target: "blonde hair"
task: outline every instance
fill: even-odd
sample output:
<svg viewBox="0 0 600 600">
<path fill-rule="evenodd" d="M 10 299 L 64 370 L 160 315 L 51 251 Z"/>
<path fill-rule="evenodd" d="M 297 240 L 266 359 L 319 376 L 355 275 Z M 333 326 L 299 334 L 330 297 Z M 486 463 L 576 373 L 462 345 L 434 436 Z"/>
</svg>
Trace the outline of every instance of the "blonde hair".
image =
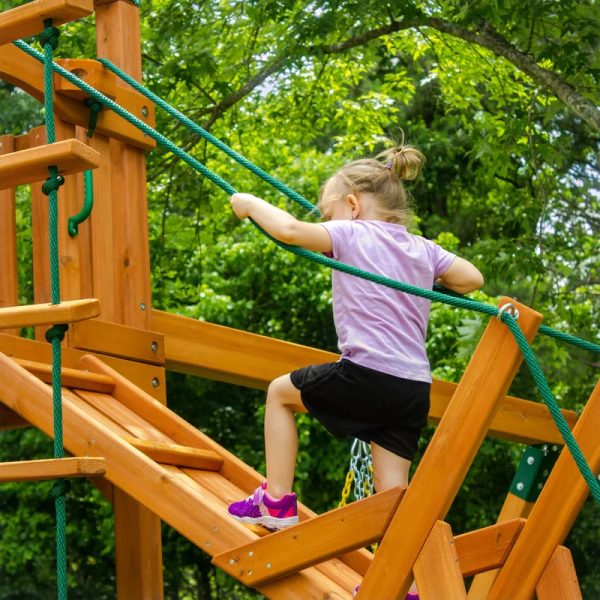
<svg viewBox="0 0 600 600">
<path fill-rule="evenodd" d="M 416 179 L 426 158 L 419 150 L 412 146 L 402 144 L 391 148 L 370 159 L 362 159 L 351 162 L 345 165 L 325 183 L 335 182 L 336 188 L 340 190 L 340 195 L 347 193 L 370 193 L 376 198 L 378 212 L 382 214 L 384 220 L 393 223 L 407 224 L 411 218 L 410 199 L 402 182 Z"/>
</svg>

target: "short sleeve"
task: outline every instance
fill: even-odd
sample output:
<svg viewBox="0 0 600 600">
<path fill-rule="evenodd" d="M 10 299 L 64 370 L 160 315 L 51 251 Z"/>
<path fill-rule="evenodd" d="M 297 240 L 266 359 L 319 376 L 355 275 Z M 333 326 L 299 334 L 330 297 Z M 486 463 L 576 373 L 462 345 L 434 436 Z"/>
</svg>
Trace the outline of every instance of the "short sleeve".
<svg viewBox="0 0 600 600">
<path fill-rule="evenodd" d="M 433 250 L 433 257 L 434 279 L 436 279 L 446 272 L 456 257 L 456 255 L 444 249 L 440 246 L 432 242 L 431 242 Z"/>
<path fill-rule="evenodd" d="M 351 246 L 354 233 L 353 221 L 345 220 L 333 220 L 320 223 L 328 232 L 332 241 L 332 249 L 331 256 L 335 259 L 343 262 L 346 251 Z"/>
</svg>

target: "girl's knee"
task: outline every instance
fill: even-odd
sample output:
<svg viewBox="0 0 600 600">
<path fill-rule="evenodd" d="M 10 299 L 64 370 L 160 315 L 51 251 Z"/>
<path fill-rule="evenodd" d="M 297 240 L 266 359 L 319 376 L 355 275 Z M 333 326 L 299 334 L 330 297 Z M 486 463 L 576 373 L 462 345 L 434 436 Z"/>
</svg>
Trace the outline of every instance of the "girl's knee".
<svg viewBox="0 0 600 600">
<path fill-rule="evenodd" d="M 300 391 L 292 384 L 289 373 L 274 379 L 270 384 L 267 391 L 267 403 L 275 403 L 289 408 L 296 412 L 304 412 L 304 408 L 301 400 Z"/>
</svg>

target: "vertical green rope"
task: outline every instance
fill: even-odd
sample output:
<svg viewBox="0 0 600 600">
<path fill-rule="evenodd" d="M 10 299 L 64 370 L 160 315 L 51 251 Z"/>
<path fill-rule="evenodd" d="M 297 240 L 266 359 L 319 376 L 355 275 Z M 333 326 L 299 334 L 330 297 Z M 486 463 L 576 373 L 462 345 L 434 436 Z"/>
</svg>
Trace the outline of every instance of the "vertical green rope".
<svg viewBox="0 0 600 600">
<path fill-rule="evenodd" d="M 50 166 L 48 179 L 42 189 L 49 197 L 49 239 L 51 294 L 51 304 L 60 304 L 60 291 L 58 237 L 58 188 L 62 182 L 56 166 Z M 52 378 L 54 433 L 54 458 L 64 458 L 62 420 L 61 367 L 61 343 L 66 327 L 58 325 L 49 329 L 46 335 L 47 340 L 52 344 Z M 59 30 L 52 26 L 52 21 L 48 20 L 44 22 L 46 29 L 39 38 L 44 50 L 44 94 L 45 120 L 48 144 L 53 144 L 56 140 L 54 116 L 53 77 L 53 51 L 58 45 Z M 56 523 L 56 552 L 57 594 L 58 600 L 66 600 L 67 596 L 66 526 L 66 507 L 64 487 L 59 484 L 54 488 Z"/>
</svg>

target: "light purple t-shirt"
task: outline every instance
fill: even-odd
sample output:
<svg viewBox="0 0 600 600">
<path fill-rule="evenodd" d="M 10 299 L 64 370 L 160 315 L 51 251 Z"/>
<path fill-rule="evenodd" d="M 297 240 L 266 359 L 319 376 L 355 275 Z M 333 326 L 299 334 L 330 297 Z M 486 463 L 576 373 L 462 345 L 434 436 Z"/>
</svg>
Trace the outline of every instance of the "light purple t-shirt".
<svg viewBox="0 0 600 600">
<path fill-rule="evenodd" d="M 429 300 L 395 290 L 358 277 L 334 270 L 332 274 L 333 310 L 339 348 L 343 357 L 357 364 L 399 377 L 417 381 L 432 382 L 425 344 L 430 305 Z M 333 220 L 321 224 L 330 234 L 332 241 L 332 255 L 334 259 L 420 288 L 431 289 L 435 280 L 449 268 L 455 256 L 433 242 L 410 233 L 401 225 L 382 221 L 348 220 Z"/>
</svg>

